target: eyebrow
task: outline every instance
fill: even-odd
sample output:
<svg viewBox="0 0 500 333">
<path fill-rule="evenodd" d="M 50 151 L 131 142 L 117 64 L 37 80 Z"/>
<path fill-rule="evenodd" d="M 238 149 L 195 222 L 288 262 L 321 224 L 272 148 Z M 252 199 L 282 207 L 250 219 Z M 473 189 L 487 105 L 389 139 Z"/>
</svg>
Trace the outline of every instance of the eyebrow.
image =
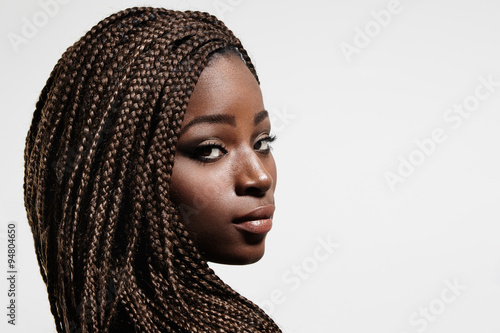
<svg viewBox="0 0 500 333">
<path fill-rule="evenodd" d="M 233 115 L 223 114 L 216 114 L 214 115 L 206 115 L 200 116 L 192 120 L 183 127 L 179 135 L 179 136 L 186 131 L 186 130 L 194 125 L 202 123 L 219 123 L 228 124 L 236 128 L 236 119 Z M 257 125 L 265 119 L 269 117 L 268 111 L 263 110 L 254 115 L 254 125 Z"/>
<path fill-rule="evenodd" d="M 254 116 L 254 125 L 257 125 L 265 119 L 269 117 L 268 111 L 264 110 L 262 110 Z"/>
</svg>

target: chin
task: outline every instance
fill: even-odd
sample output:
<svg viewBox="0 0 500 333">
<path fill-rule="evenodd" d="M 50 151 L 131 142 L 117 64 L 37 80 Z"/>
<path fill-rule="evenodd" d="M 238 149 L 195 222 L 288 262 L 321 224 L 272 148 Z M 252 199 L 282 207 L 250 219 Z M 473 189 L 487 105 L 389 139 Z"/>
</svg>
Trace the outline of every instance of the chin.
<svg viewBox="0 0 500 333">
<path fill-rule="evenodd" d="M 243 251 L 238 251 L 238 253 L 225 254 L 225 255 L 219 254 L 221 255 L 208 256 L 206 259 L 211 262 L 222 264 L 235 265 L 247 265 L 255 263 L 259 261 L 264 255 L 265 250 L 263 244 L 258 249 L 254 248 L 250 249 L 246 249 Z"/>
</svg>

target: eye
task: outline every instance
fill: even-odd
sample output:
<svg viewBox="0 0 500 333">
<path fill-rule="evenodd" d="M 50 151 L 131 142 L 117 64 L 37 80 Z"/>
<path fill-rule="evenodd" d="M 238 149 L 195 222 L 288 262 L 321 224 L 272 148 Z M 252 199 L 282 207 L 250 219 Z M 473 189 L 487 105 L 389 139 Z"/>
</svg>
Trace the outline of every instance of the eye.
<svg viewBox="0 0 500 333">
<path fill-rule="evenodd" d="M 201 161 L 205 162 L 214 161 L 218 159 L 227 154 L 227 150 L 222 145 L 214 143 L 207 143 L 199 146 L 195 148 L 194 152 L 192 153 L 192 157 Z"/>
<path fill-rule="evenodd" d="M 276 140 L 276 136 L 275 135 L 273 136 L 268 136 L 261 139 L 257 141 L 254 145 L 254 149 L 261 152 L 266 153 L 270 152 L 270 151 L 272 148 L 270 143 Z"/>
</svg>

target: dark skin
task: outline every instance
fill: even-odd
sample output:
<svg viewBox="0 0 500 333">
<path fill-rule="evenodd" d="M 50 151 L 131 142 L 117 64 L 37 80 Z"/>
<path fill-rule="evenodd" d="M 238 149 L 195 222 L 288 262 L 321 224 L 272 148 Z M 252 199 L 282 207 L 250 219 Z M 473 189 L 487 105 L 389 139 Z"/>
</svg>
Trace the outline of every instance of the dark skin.
<svg viewBox="0 0 500 333">
<path fill-rule="evenodd" d="M 185 115 L 176 150 L 171 182 L 172 190 L 172 200 L 179 208 L 182 220 L 196 245 L 206 260 L 219 263 L 232 264 L 247 264 L 257 262 L 264 254 L 266 235 L 270 228 L 274 206 L 274 194 L 277 177 L 275 161 L 270 150 L 271 128 L 269 117 L 264 108 L 261 90 L 255 78 L 240 58 L 231 53 L 214 57 L 203 71 L 191 96 Z"/>
</svg>

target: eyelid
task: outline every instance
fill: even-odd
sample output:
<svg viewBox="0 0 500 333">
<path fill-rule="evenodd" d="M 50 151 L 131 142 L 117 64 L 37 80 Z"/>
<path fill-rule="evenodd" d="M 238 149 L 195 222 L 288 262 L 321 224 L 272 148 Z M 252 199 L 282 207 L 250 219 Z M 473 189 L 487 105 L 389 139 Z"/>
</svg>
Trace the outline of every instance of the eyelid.
<svg viewBox="0 0 500 333">
<path fill-rule="evenodd" d="M 190 157 L 200 162 L 205 163 L 216 162 L 229 153 L 228 149 L 222 141 L 217 139 L 204 139 L 198 143 L 191 149 L 189 153 Z M 275 141 L 277 137 L 266 132 L 261 134 L 264 135 L 256 140 L 253 146 L 256 151 L 263 154 L 268 154 L 273 148 L 268 144 Z M 215 157 L 203 156 L 202 150 L 207 148 L 214 149 L 218 149 L 221 151 L 221 155 Z M 264 142 L 269 145 L 266 149 L 255 148 L 256 144 Z"/>
<path fill-rule="evenodd" d="M 266 134 L 266 136 L 261 138 L 255 142 L 257 143 L 254 144 L 254 150 L 256 144 L 262 142 L 266 142 L 268 146 L 269 147 L 263 150 L 257 149 L 256 150 L 261 153 L 267 154 L 272 150 L 272 146 L 269 144 L 273 142 L 277 139 L 276 135 L 274 135 Z"/>
<path fill-rule="evenodd" d="M 200 143 L 194 147 L 191 153 L 191 157 L 203 163 L 212 162 L 219 160 L 221 158 L 228 153 L 227 149 L 224 144 L 211 140 L 205 140 Z M 200 151 L 201 150 L 207 148 L 215 148 L 219 149 L 222 153 L 222 155 L 221 156 L 213 157 L 201 156 Z"/>
<path fill-rule="evenodd" d="M 266 133 L 264 137 L 263 137 L 256 141 L 258 142 L 263 140 L 269 142 L 274 142 L 277 138 L 277 136 L 273 134 L 270 134 Z"/>
</svg>

